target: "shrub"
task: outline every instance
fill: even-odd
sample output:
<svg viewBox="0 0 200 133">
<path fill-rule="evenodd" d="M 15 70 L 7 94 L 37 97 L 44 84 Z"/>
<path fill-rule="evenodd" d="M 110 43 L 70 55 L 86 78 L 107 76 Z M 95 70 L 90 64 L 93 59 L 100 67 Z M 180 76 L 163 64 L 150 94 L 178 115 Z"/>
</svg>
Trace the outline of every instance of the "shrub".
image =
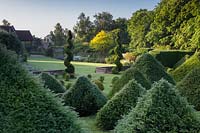
<svg viewBox="0 0 200 133">
<path fill-rule="evenodd" d="M 173 68 L 176 63 L 187 54 L 190 55 L 194 54 L 194 52 L 177 50 L 168 50 L 164 51 L 164 50 L 162 51 L 151 51 L 150 53 L 155 56 L 155 57 L 163 66 Z"/>
<path fill-rule="evenodd" d="M 65 95 L 64 98 L 65 105 L 68 105 L 74 107 L 77 112 L 79 112 L 80 116 L 84 116 L 96 113 L 97 111 L 98 110 L 105 104 L 107 100 L 106 98 L 97 87 L 97 86 L 91 83 L 89 79 L 83 76 L 80 76 L 75 83 Z"/>
<path fill-rule="evenodd" d="M 97 86 L 102 92 L 104 90 L 104 86 L 102 82 L 99 80 L 94 80 L 93 83 L 97 85 Z"/>
<path fill-rule="evenodd" d="M 119 77 L 115 76 L 116 77 L 113 77 L 111 82 L 112 86 L 119 80 Z"/>
<path fill-rule="evenodd" d="M 78 123 L 76 114 L 67 107 L 62 106 L 61 101 L 57 98 L 50 92 L 46 89 L 44 89 L 37 79 L 31 77 L 25 69 L 17 62 L 15 57 L 10 56 L 10 52 L 4 49 L 0 48 L 0 60 L 1 58 L 0 65 L 0 97 L 0 133 L 17 133 L 21 132 L 26 133 L 57 132 L 64 132 L 77 133 L 82 131 Z"/>
<path fill-rule="evenodd" d="M 17 37 L 13 34 L 8 33 L 4 31 L 0 31 L 0 45 L 2 45 L 6 46 L 7 49 L 10 50 L 14 51 L 18 54 L 22 54 L 23 48 L 23 46 Z"/>
<path fill-rule="evenodd" d="M 41 73 L 40 78 L 41 76 L 42 81 L 44 82 L 44 86 L 45 86 L 55 93 L 64 93 L 65 92 L 65 88 L 63 87 L 61 83 L 52 76 L 47 73 Z"/>
<path fill-rule="evenodd" d="M 123 73 L 121 77 L 120 76 L 119 80 L 116 81 L 115 84 L 114 83 L 111 92 L 110 90 L 109 97 L 111 97 L 117 92 L 123 88 L 125 84 L 127 84 L 129 81 L 130 80 L 134 79 L 145 88 L 148 89 L 150 89 L 151 85 L 149 81 L 147 80 L 146 79 L 143 75 L 144 74 L 142 74 L 134 67 L 132 67 L 128 69 L 124 72 Z"/>
<path fill-rule="evenodd" d="M 121 90 L 105 104 L 97 114 L 96 120 L 97 122 L 97 126 L 103 129 L 109 130 L 113 129 L 116 124 L 118 120 L 122 118 L 122 115 L 124 115 L 128 113 L 132 107 L 135 107 L 138 99 L 138 97 L 142 96 L 144 94 L 145 90 L 141 85 L 137 83 L 137 81 L 133 79 L 134 80 L 129 81 L 129 83 L 125 85 L 123 89 Z"/>
<path fill-rule="evenodd" d="M 100 76 L 99 78 L 99 82 L 100 80 L 103 84 L 104 80 L 104 76 Z"/>
<path fill-rule="evenodd" d="M 66 80 L 64 81 L 69 81 L 70 79 L 70 75 L 68 73 L 64 73 L 63 78 Z"/>
<path fill-rule="evenodd" d="M 118 74 L 119 72 L 117 67 L 113 67 L 112 70 L 112 74 Z"/>
<path fill-rule="evenodd" d="M 181 65 L 173 71 L 170 73 L 177 82 L 183 79 L 189 72 L 195 68 L 196 68 L 200 67 L 200 53 L 198 52 L 196 53 L 187 60 Z"/>
<path fill-rule="evenodd" d="M 91 80 L 92 79 L 92 75 L 90 73 L 89 75 L 88 73 L 87 78 Z"/>
<path fill-rule="evenodd" d="M 147 92 L 138 102 L 135 108 L 133 108 L 129 114 L 125 116 L 120 120 L 115 128 L 115 132 L 119 133 L 123 132 L 124 133 L 131 133 L 135 132 L 142 133 L 148 133 L 146 132 L 153 133 L 157 132 L 161 133 L 163 132 L 178 133 L 187 133 L 196 133 L 200 131 L 199 122 L 200 122 L 195 113 L 195 111 L 192 107 L 188 105 L 187 101 L 178 94 L 175 90 L 173 85 L 172 85 L 167 81 L 163 79 L 161 79 L 161 80 L 154 84 L 153 85 L 151 89 L 147 91 Z"/>
<path fill-rule="evenodd" d="M 67 83 L 66 87 L 65 85 L 66 90 L 69 90 L 72 85 L 72 83 Z"/>
<path fill-rule="evenodd" d="M 152 83 L 156 82 L 154 81 L 158 81 L 162 78 L 163 78 L 169 81 L 170 83 L 175 84 L 175 83 L 172 77 L 165 72 L 164 68 L 154 57 L 147 53 L 145 54 L 144 54 L 137 59 L 135 64 L 134 65 L 144 76 L 144 77 Z"/>
<path fill-rule="evenodd" d="M 196 108 L 199 112 L 200 110 L 200 68 L 196 68 L 198 69 L 195 69 L 186 75 L 186 77 L 177 84 L 177 88 L 181 94 L 183 96 L 187 98 L 188 102 L 192 104 L 193 106 L 194 104 L 195 110 Z"/>
</svg>

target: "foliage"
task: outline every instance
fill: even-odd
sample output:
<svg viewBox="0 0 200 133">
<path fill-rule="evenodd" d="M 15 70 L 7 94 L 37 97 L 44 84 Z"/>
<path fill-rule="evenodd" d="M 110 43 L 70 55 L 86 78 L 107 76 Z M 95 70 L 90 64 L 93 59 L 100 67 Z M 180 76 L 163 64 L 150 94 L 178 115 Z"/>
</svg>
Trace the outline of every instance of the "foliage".
<svg viewBox="0 0 200 133">
<path fill-rule="evenodd" d="M 139 100 L 135 108 L 132 109 L 131 112 L 120 120 L 115 128 L 115 132 L 120 133 L 127 133 L 138 132 L 142 133 L 153 132 L 165 132 L 174 133 L 176 132 L 183 133 L 187 132 L 196 133 L 200 131 L 199 123 L 200 121 L 197 116 L 196 117 L 195 111 L 187 102 L 184 98 L 180 96 L 178 92 L 176 92 L 175 87 L 165 80 L 163 79 L 155 83 L 154 83 L 151 89 L 147 91 L 147 93 L 140 99 Z"/>
<path fill-rule="evenodd" d="M 151 43 L 162 46 L 164 45 L 168 45 L 172 47 L 172 48 L 187 49 L 194 49 L 198 48 L 199 43 L 199 36 L 197 36 L 199 32 L 199 14 L 200 4 L 199 0 L 181 0 L 177 1 L 171 0 L 162 0 L 154 10 L 155 17 L 153 22 L 151 25 L 151 31 L 147 34 L 147 38 Z"/>
<path fill-rule="evenodd" d="M 138 99 L 138 97 L 142 96 L 144 94 L 145 90 L 141 85 L 137 83 L 137 81 L 133 79 L 134 80 L 130 80 L 128 84 L 124 86 L 125 87 L 121 90 L 105 104 L 103 108 L 101 108 L 99 112 L 98 111 L 96 119 L 97 123 L 97 126 L 103 129 L 109 130 L 113 129 L 117 122 L 119 120 L 123 117 L 121 116 L 128 114 L 131 108 L 135 107 Z"/>
<path fill-rule="evenodd" d="M 109 98 L 110 97 L 114 96 L 115 93 L 121 90 L 124 86 L 125 85 L 131 80 L 134 79 L 146 89 L 150 89 L 151 85 L 149 81 L 143 76 L 137 68 L 133 67 L 132 67 L 128 69 L 124 72 L 123 72 L 121 77 L 117 80 L 115 82 L 112 87 L 112 89 L 109 94 Z"/>
<path fill-rule="evenodd" d="M 112 78 L 111 84 L 114 85 L 119 79 L 120 78 L 116 76 Z"/>
<path fill-rule="evenodd" d="M 102 82 L 99 80 L 95 80 L 93 82 L 96 86 L 97 84 L 97 86 L 102 92 L 104 90 L 104 86 Z"/>
<path fill-rule="evenodd" d="M 163 66 L 173 68 L 176 63 L 187 54 L 190 55 L 194 54 L 195 53 L 190 51 L 176 50 L 165 50 L 161 51 L 157 50 L 154 50 L 150 52 L 152 56 L 153 55 Z"/>
<path fill-rule="evenodd" d="M 125 52 L 127 53 L 123 54 L 124 59 L 128 61 L 130 62 L 128 63 L 135 61 L 137 56 L 138 55 L 130 52 Z"/>
<path fill-rule="evenodd" d="M 9 22 L 7 21 L 9 20 L 3 19 L 2 22 L 4 26 L 10 26 L 12 24 Z"/>
<path fill-rule="evenodd" d="M 63 76 L 63 77 L 65 81 L 69 81 L 70 79 L 70 75 L 68 73 L 64 73 Z"/>
<path fill-rule="evenodd" d="M 182 96 L 186 97 L 189 103 L 190 103 L 194 106 L 196 110 L 200 111 L 200 97 L 199 99 L 200 95 L 200 68 L 195 68 L 197 69 L 194 69 L 183 78 L 183 80 L 182 80 L 177 84 L 177 88 Z"/>
<path fill-rule="evenodd" d="M 131 38 L 130 48 L 133 49 L 144 47 L 150 47 L 152 44 L 146 39 L 146 35 L 150 30 L 150 24 L 152 23 L 153 19 L 153 11 L 149 11 L 145 9 L 141 9 L 133 13 L 133 14 L 131 18 L 128 23 L 128 33 L 130 34 Z"/>
<path fill-rule="evenodd" d="M 152 83 L 156 82 L 154 81 L 158 81 L 162 78 L 163 78 L 169 81 L 170 83 L 175 84 L 175 83 L 172 77 L 165 72 L 164 68 L 161 63 L 156 60 L 153 56 L 147 53 L 142 55 L 141 55 L 136 61 L 134 65 L 144 76 L 146 79 Z"/>
<path fill-rule="evenodd" d="M 42 86 L 36 78 L 31 77 L 29 73 L 17 62 L 16 55 L 11 57 L 12 53 L 0 47 L 0 73 L 0 104 L 0 133 L 29 132 L 35 133 L 42 132 L 67 132 L 76 133 L 82 131 L 78 123 L 76 114 L 69 109 L 69 107 L 64 107 L 59 99 L 54 95 Z"/>
<path fill-rule="evenodd" d="M 65 89 L 62 84 L 58 81 L 52 76 L 47 73 L 42 73 L 40 76 L 40 77 L 44 83 L 44 86 L 48 88 L 55 93 L 64 93 L 65 91 Z"/>
<path fill-rule="evenodd" d="M 170 72 L 170 73 L 177 82 L 183 79 L 189 72 L 195 68 L 199 68 L 200 66 L 200 53 L 196 52 L 198 53 L 196 53 L 187 60 L 181 65 L 174 70 Z"/>
<path fill-rule="evenodd" d="M 105 76 L 100 76 L 99 78 L 99 82 L 100 80 L 103 84 L 105 78 L 103 77 Z"/>
<path fill-rule="evenodd" d="M 78 20 L 76 24 L 73 29 L 74 29 L 74 31 L 76 34 L 76 40 L 83 42 L 89 42 L 92 38 L 94 35 L 94 26 L 92 22 L 91 23 L 90 18 L 88 15 L 87 18 L 83 12 L 79 15 Z"/>
<path fill-rule="evenodd" d="M 4 46 L 9 50 L 15 51 L 17 54 L 23 54 L 23 46 L 17 37 L 13 34 L 8 33 L 3 31 L 0 31 L 0 44 Z"/>
<path fill-rule="evenodd" d="M 65 72 L 70 74 L 71 77 L 74 77 L 75 68 L 74 67 L 70 62 L 73 60 L 73 51 L 72 53 L 73 47 L 72 37 L 73 38 L 71 31 L 69 29 L 68 33 L 68 37 L 67 42 L 69 43 L 65 46 L 64 50 L 67 56 L 66 56 L 64 60 L 64 64 L 66 67 Z"/>
<path fill-rule="evenodd" d="M 103 30 L 101 30 L 90 42 L 90 47 L 93 48 L 98 51 L 104 51 L 110 48 L 111 46 L 112 48 L 113 43 L 114 43 L 111 35 Z"/>
<path fill-rule="evenodd" d="M 52 42 L 53 41 L 55 46 L 64 46 L 64 45 L 66 41 L 66 30 L 63 29 L 60 23 L 57 23 L 55 27 L 54 31 L 51 31 L 50 34 L 52 38 Z"/>
<path fill-rule="evenodd" d="M 113 24 L 114 20 L 113 22 L 113 16 L 108 12 L 103 12 L 101 13 L 95 14 L 94 17 L 95 18 L 94 22 L 96 33 L 97 33 L 103 30 L 104 31 L 109 31 L 113 30 L 114 22 Z"/>
<path fill-rule="evenodd" d="M 96 113 L 97 111 L 98 110 L 105 104 L 107 99 L 106 98 L 97 87 L 97 86 L 91 83 L 89 79 L 83 76 L 79 77 L 73 86 L 68 91 L 64 96 L 64 101 L 66 106 L 67 105 L 74 107 L 76 112 L 78 112 L 80 116 L 85 116 Z"/>
</svg>

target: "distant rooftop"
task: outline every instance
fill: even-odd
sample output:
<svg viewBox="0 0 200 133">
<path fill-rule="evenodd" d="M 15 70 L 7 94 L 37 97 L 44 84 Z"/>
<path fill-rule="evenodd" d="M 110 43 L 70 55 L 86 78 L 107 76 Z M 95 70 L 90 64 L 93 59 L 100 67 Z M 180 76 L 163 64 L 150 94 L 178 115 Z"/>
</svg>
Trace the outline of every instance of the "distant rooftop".
<svg viewBox="0 0 200 133">
<path fill-rule="evenodd" d="M 15 30 L 14 26 L 8 26 L 0 25 L 0 29 L 2 29 L 10 33 L 11 32 L 15 32 Z"/>
<path fill-rule="evenodd" d="M 30 31 L 28 30 L 16 30 L 16 33 L 19 39 L 19 40 L 24 41 L 33 41 L 33 38 Z"/>
</svg>

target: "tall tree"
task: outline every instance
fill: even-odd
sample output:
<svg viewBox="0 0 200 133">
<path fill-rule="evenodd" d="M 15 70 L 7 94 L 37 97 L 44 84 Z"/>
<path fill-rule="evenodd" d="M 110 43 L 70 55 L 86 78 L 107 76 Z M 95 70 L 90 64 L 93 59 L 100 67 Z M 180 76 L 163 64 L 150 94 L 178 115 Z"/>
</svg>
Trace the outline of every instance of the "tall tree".
<svg viewBox="0 0 200 133">
<path fill-rule="evenodd" d="M 10 26 L 11 24 L 7 21 L 9 20 L 3 19 L 2 23 L 3 23 L 4 26 Z"/>
<path fill-rule="evenodd" d="M 73 29 L 74 29 L 74 31 L 76 35 L 77 40 L 80 41 L 85 42 L 89 42 L 92 38 L 93 36 L 94 38 L 94 32 L 93 34 L 94 29 L 94 25 L 93 24 L 90 20 L 89 16 L 85 16 L 85 15 L 83 12 L 79 15 L 78 20 L 76 24 Z"/>
<path fill-rule="evenodd" d="M 54 45 L 59 46 L 64 46 L 65 42 L 66 42 L 66 38 L 65 31 L 62 27 L 60 23 L 57 23 L 53 32 L 50 32 L 50 33 L 52 37 L 52 39 L 54 43 Z"/>
<path fill-rule="evenodd" d="M 110 13 L 106 12 L 102 12 L 102 13 L 95 14 L 94 17 L 95 18 L 94 22 L 96 31 L 96 33 L 100 32 L 102 30 L 109 31 L 113 30 L 113 25 L 114 27 L 113 23 L 114 25 L 113 17 Z"/>
<path fill-rule="evenodd" d="M 152 45 L 148 40 L 147 42 L 146 36 L 147 34 L 150 30 L 150 24 L 152 23 L 153 19 L 153 12 L 146 9 L 141 9 L 137 11 L 132 15 L 132 16 L 128 23 L 128 31 L 131 37 L 131 39 L 130 48 L 133 49 L 143 47 L 150 47 Z"/>
<path fill-rule="evenodd" d="M 118 19 L 114 20 L 114 29 L 120 29 L 119 34 L 119 38 L 121 39 L 118 41 L 122 44 L 129 44 L 130 42 L 130 37 L 127 30 L 127 24 L 128 22 L 126 18 L 116 18 Z"/>
</svg>

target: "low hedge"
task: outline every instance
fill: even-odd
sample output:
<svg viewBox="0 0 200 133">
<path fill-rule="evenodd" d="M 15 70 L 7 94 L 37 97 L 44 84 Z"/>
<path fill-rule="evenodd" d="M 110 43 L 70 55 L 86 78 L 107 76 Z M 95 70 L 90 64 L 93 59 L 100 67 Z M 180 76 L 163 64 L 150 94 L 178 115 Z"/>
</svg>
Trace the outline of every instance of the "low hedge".
<svg viewBox="0 0 200 133">
<path fill-rule="evenodd" d="M 150 52 L 162 65 L 166 67 L 173 68 L 176 63 L 180 60 L 186 55 L 192 55 L 195 53 L 190 51 L 172 50 L 168 50 L 166 51 L 152 51 Z"/>
<path fill-rule="evenodd" d="M 175 84 L 175 82 L 171 76 L 165 72 L 165 69 L 163 65 L 159 62 L 151 55 L 147 53 L 144 54 L 137 58 L 137 59 L 134 65 L 144 76 L 144 77 L 152 83 L 156 82 L 157 81 L 158 81 L 163 78 L 170 82 L 170 83 Z"/>
<path fill-rule="evenodd" d="M 170 72 L 170 73 L 177 82 L 181 81 L 187 74 L 195 68 L 200 68 L 200 52 L 196 52 L 195 54 L 188 59 L 181 65 L 174 70 Z"/>
<path fill-rule="evenodd" d="M 132 109 L 129 114 L 125 116 L 120 120 L 115 128 L 115 132 L 120 133 L 134 133 L 132 132 L 141 133 L 161 133 L 165 132 L 174 133 L 198 133 L 200 130 L 200 121 L 196 115 L 196 113 L 194 109 L 189 105 L 185 99 L 180 96 L 178 92 L 176 92 L 175 87 L 165 80 L 163 79 L 152 85 L 151 89 L 147 91 L 147 92 L 138 102 L 135 108 Z"/>
<path fill-rule="evenodd" d="M 125 85 L 131 80 L 134 79 L 146 89 L 150 89 L 151 85 L 151 84 L 140 72 L 136 67 L 132 67 L 126 70 L 126 71 L 122 73 L 122 75 L 119 79 L 115 81 L 110 92 L 109 93 L 109 97 L 115 96 L 114 95 L 115 93 L 121 90 L 124 86 Z"/>
<path fill-rule="evenodd" d="M 65 89 L 61 83 L 56 79 L 52 76 L 47 73 L 42 73 L 41 72 L 40 77 L 44 83 L 44 86 L 48 88 L 55 93 L 64 93 L 65 91 Z"/>
<path fill-rule="evenodd" d="M 0 48 L 0 81 L 0 133 L 17 133 L 21 132 L 28 133 L 54 132 L 65 132 L 78 133 L 83 132 L 78 123 L 77 115 L 67 107 L 63 107 L 61 101 L 57 98 L 50 92 L 41 85 L 38 80 L 32 77 L 28 73 L 17 61 L 16 56 L 12 56 L 6 49 Z"/>
<path fill-rule="evenodd" d="M 129 81 L 129 83 L 124 86 L 122 90 L 121 90 L 104 105 L 97 114 L 96 121 L 96 125 L 100 128 L 104 129 L 105 130 L 109 130 L 113 129 L 119 119 L 121 119 L 123 115 L 125 115 L 129 112 L 131 108 L 135 107 L 138 100 L 138 97 L 142 96 L 145 92 L 145 88 L 144 88 L 139 84 L 138 84 L 136 80 L 132 79 L 134 80 Z"/>
<path fill-rule="evenodd" d="M 80 76 L 75 83 L 67 92 L 64 96 L 64 99 L 65 105 L 71 106 L 78 112 L 80 116 L 85 116 L 96 113 L 107 101 L 107 99 L 97 87 L 96 85 L 92 83 L 89 79 L 83 76 Z"/>
<path fill-rule="evenodd" d="M 177 84 L 177 88 L 181 94 L 183 96 L 187 98 L 188 102 L 192 104 L 193 106 L 194 104 L 195 109 L 199 111 L 200 111 L 200 68 L 196 68 L 186 75 L 186 77 Z"/>
</svg>

